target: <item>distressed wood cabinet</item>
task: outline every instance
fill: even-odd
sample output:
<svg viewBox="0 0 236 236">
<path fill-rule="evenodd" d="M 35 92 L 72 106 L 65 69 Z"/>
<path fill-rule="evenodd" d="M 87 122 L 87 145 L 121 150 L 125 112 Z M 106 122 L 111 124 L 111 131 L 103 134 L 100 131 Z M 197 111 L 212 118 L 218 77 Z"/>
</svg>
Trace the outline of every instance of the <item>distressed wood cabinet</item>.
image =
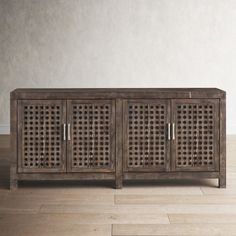
<svg viewBox="0 0 236 236">
<path fill-rule="evenodd" d="M 124 180 L 137 179 L 218 178 L 220 187 L 226 187 L 226 122 L 225 91 L 213 88 L 203 88 L 167 89 L 144 88 L 142 89 L 17 89 L 11 92 L 11 145 L 12 155 L 10 188 L 16 188 L 19 180 L 56 180 L 105 179 L 114 180 L 117 188 L 121 188 Z"/>
</svg>

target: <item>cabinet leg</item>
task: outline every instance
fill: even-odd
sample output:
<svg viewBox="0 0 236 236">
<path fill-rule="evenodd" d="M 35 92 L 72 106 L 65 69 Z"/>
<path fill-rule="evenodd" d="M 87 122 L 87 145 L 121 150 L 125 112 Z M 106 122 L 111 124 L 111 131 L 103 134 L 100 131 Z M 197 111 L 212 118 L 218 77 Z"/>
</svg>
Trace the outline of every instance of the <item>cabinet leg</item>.
<svg viewBox="0 0 236 236">
<path fill-rule="evenodd" d="M 122 189 L 123 185 L 123 181 L 119 179 L 115 181 L 115 188 L 118 189 Z"/>
<path fill-rule="evenodd" d="M 219 187 L 220 188 L 226 188 L 226 176 L 222 176 L 218 179 Z"/>
<path fill-rule="evenodd" d="M 16 168 L 15 166 L 11 166 L 10 169 L 10 190 L 14 190 L 18 188 L 18 182 L 16 174 Z"/>
<path fill-rule="evenodd" d="M 10 180 L 10 190 L 16 190 L 18 187 L 18 180 L 12 179 L 14 180 Z"/>
</svg>

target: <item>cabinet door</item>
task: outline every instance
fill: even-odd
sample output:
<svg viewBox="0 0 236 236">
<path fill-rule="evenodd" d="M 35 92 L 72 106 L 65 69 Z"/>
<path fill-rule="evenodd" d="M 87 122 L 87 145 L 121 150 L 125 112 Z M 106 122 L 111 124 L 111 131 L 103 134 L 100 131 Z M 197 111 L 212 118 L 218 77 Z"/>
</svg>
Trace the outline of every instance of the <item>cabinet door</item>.
<svg viewBox="0 0 236 236">
<path fill-rule="evenodd" d="M 70 100 L 67 107 L 68 111 L 67 115 L 71 133 L 71 137 L 68 143 L 68 171 L 73 172 L 107 172 L 114 171 L 115 133 L 115 104 L 113 100 Z"/>
<path fill-rule="evenodd" d="M 124 150 L 124 171 L 169 171 L 170 144 L 168 140 L 168 124 L 170 121 L 170 108 L 169 101 L 162 99 L 158 100 L 154 99 L 148 100 L 139 99 L 135 100 L 128 100 L 124 102 L 124 144 L 123 142 Z"/>
<path fill-rule="evenodd" d="M 188 99 L 184 100 L 180 99 L 178 100 L 173 100 L 172 105 L 172 113 L 173 121 L 175 124 L 175 139 L 172 144 L 172 170 L 189 171 L 215 171 L 219 169 L 219 103 L 218 99 Z"/>
<path fill-rule="evenodd" d="M 66 107 L 63 101 L 59 100 L 19 100 L 18 104 L 18 172 L 61 172 L 65 171 L 65 166 L 66 144 L 62 139 L 62 124 L 66 122 Z"/>
</svg>

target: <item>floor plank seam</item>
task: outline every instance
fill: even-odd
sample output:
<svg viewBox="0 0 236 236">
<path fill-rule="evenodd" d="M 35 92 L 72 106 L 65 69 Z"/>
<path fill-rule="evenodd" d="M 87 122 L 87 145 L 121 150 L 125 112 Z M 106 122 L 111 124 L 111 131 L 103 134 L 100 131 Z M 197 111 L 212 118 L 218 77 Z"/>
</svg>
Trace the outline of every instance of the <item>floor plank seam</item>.
<svg viewBox="0 0 236 236">
<path fill-rule="evenodd" d="M 167 216 L 168 218 L 169 224 L 172 224 L 170 218 L 169 214 L 167 212 Z"/>
<path fill-rule="evenodd" d="M 202 195 L 206 195 L 202 189 L 202 187 L 200 187 L 200 192 L 201 190 Z"/>
<path fill-rule="evenodd" d="M 44 204 L 41 204 L 38 210 L 38 214 L 42 214 L 41 209 L 42 211 L 43 205 Z"/>
</svg>

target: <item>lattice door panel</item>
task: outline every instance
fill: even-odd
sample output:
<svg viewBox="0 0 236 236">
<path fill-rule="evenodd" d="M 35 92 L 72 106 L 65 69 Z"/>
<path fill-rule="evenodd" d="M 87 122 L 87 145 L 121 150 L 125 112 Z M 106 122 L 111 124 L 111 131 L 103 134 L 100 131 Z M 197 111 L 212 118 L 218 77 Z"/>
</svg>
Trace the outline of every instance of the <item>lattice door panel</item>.
<svg viewBox="0 0 236 236">
<path fill-rule="evenodd" d="M 199 100 L 193 99 L 189 101 L 183 100 L 175 100 L 173 103 L 173 113 L 174 121 L 176 125 L 176 140 L 174 141 L 173 156 L 174 169 L 189 170 L 214 170 L 218 169 L 219 153 L 217 144 L 219 139 L 218 129 L 219 123 L 218 119 L 219 115 L 219 104 L 217 99 L 209 99 Z"/>
<path fill-rule="evenodd" d="M 101 171 L 110 171 L 114 170 L 114 162 L 115 140 L 114 131 L 115 121 L 115 105 L 112 100 L 103 100 L 99 101 L 95 100 L 77 100 L 68 102 L 68 121 L 71 125 L 71 140 L 69 144 L 69 148 L 68 165 L 71 171 L 93 171 L 97 172 Z"/>
<path fill-rule="evenodd" d="M 134 170 L 136 171 L 155 170 L 167 170 L 169 167 L 169 143 L 167 139 L 167 124 L 170 118 L 168 113 L 169 107 L 167 100 L 135 100 L 133 101 L 129 101 L 124 105 L 125 127 L 124 131 L 125 133 L 125 139 L 124 143 L 125 149 L 125 169 L 130 171 Z"/>
<path fill-rule="evenodd" d="M 62 101 L 52 100 L 53 101 L 31 100 L 21 100 L 19 103 L 18 113 L 19 121 L 19 138 L 18 142 L 19 148 L 19 171 L 28 172 L 59 172 L 65 170 L 65 144 L 62 140 L 62 124 L 66 122 L 66 112 L 62 109 L 66 109 Z"/>
</svg>

